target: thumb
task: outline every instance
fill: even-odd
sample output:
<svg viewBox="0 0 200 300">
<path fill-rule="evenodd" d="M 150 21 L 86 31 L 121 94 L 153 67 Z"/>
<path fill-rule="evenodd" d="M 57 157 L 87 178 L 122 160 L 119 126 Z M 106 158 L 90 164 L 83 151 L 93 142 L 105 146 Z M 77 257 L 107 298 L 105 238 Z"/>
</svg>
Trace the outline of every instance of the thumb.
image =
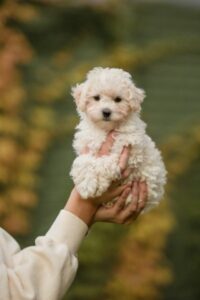
<svg viewBox="0 0 200 300">
<path fill-rule="evenodd" d="M 111 131 L 107 136 L 106 140 L 101 146 L 99 151 L 98 152 L 97 156 L 99 157 L 105 155 L 109 155 L 110 152 L 115 140 L 114 137 L 114 131 Z"/>
</svg>

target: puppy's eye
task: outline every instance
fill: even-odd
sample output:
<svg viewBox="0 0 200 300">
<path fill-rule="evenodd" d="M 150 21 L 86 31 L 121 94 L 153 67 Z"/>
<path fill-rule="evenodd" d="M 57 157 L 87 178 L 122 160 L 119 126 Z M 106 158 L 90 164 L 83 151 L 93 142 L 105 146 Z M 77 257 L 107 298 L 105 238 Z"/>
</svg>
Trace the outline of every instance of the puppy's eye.
<svg viewBox="0 0 200 300">
<path fill-rule="evenodd" d="M 97 101 L 101 100 L 100 99 L 100 95 L 95 95 L 93 98 Z"/>
<path fill-rule="evenodd" d="M 118 96 L 113 100 L 116 102 L 121 102 L 122 100 L 122 98 Z"/>
</svg>

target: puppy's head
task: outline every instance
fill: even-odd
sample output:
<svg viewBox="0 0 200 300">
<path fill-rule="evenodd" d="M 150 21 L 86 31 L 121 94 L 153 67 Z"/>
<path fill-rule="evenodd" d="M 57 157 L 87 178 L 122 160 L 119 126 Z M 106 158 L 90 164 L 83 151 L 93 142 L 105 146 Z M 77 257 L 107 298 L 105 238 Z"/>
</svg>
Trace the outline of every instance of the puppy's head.
<svg viewBox="0 0 200 300">
<path fill-rule="evenodd" d="M 72 95 L 74 98 L 79 111 L 86 114 L 89 119 L 97 125 L 102 128 L 110 130 L 115 128 L 125 121 L 131 112 L 139 113 L 141 109 L 141 104 L 145 96 L 144 91 L 136 87 L 133 82 L 130 74 L 121 69 L 113 68 L 104 68 L 98 67 L 90 71 L 87 75 L 86 81 L 72 88 Z"/>
</svg>

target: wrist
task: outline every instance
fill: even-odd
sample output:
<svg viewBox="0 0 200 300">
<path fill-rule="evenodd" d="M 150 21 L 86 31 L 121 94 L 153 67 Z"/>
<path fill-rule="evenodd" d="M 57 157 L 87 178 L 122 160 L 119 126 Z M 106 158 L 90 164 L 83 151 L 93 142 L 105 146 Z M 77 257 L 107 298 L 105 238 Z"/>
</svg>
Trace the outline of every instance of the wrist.
<svg viewBox="0 0 200 300">
<path fill-rule="evenodd" d="M 79 193 L 77 192 L 76 188 L 74 188 L 71 193 L 67 202 L 64 209 L 72 213 L 82 220 L 84 222 L 88 225 L 86 226 L 91 226 L 93 222 L 94 217 L 98 208 L 97 204 L 93 201 L 89 199 L 82 199 Z"/>
</svg>

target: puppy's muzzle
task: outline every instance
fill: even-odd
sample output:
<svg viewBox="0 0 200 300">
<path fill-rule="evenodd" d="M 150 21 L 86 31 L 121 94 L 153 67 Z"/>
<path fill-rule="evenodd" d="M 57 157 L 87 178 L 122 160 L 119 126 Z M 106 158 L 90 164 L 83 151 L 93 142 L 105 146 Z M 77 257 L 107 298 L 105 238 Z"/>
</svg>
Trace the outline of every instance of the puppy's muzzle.
<svg viewBox="0 0 200 300">
<path fill-rule="evenodd" d="M 110 109 L 106 108 L 102 110 L 102 112 L 104 120 L 108 121 L 110 119 L 111 113 L 112 113 Z"/>
</svg>

